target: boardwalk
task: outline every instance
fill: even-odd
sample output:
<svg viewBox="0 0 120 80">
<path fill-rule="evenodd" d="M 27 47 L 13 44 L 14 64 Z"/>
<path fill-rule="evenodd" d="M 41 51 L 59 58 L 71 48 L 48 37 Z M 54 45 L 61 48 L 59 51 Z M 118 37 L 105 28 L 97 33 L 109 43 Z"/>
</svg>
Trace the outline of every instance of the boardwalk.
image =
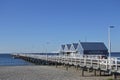
<svg viewBox="0 0 120 80">
<path fill-rule="evenodd" d="M 96 76 L 96 71 L 99 71 L 100 76 L 102 72 L 106 72 L 110 74 L 110 75 L 112 74 L 116 80 L 117 73 L 118 75 L 120 72 L 120 60 L 119 62 L 118 58 L 104 59 L 91 58 L 83 57 L 85 58 L 80 57 L 76 57 L 60 56 L 50 56 L 42 55 L 26 54 L 19 54 L 19 57 L 25 60 L 38 64 L 47 64 L 51 65 L 52 64 L 56 65 L 57 68 L 57 65 L 64 65 L 66 66 L 66 70 L 68 70 L 69 66 L 76 66 L 76 68 L 81 68 L 82 70 L 82 74 L 81 72 L 82 76 L 86 75 L 83 73 L 87 70 L 86 69 L 90 71 L 93 71 L 95 76 Z"/>
</svg>

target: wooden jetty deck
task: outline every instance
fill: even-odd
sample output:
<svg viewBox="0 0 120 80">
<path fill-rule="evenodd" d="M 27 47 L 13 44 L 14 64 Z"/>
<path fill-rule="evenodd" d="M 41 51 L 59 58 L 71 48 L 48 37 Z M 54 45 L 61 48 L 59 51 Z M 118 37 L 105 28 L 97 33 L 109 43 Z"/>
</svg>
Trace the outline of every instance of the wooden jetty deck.
<svg viewBox="0 0 120 80">
<path fill-rule="evenodd" d="M 120 74 L 120 60 L 116 57 L 117 58 L 105 59 L 91 58 L 87 58 L 86 55 L 83 59 L 83 57 L 76 57 L 60 56 L 52 56 L 42 55 L 26 54 L 11 54 L 14 56 L 19 55 L 19 58 L 21 58 L 27 61 L 28 61 L 38 64 L 51 64 L 49 65 L 53 64 L 56 65 L 57 68 L 57 65 L 66 65 L 66 69 L 67 71 L 69 67 L 68 66 L 72 65 L 78 67 L 80 67 L 82 70 L 82 76 L 84 76 L 84 72 L 86 68 L 87 69 L 94 71 L 94 75 L 96 75 L 96 70 L 99 70 L 100 72 L 100 76 L 101 74 L 101 72 L 108 72 L 111 76 L 112 74 L 115 80 L 118 74 Z"/>
</svg>

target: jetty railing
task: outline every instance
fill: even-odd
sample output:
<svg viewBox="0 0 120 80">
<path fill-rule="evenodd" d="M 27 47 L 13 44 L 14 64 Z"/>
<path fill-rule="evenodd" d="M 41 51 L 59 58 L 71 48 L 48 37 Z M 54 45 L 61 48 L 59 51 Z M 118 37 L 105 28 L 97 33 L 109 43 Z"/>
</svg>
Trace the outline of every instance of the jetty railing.
<svg viewBox="0 0 120 80">
<path fill-rule="evenodd" d="M 17 54 L 18 55 L 22 57 L 25 57 L 35 59 L 47 61 L 51 62 L 55 62 L 59 63 L 72 65 L 77 66 L 89 68 L 98 69 L 105 71 L 116 72 L 120 73 L 120 58 L 116 57 L 113 57 L 109 59 L 110 58 L 106 59 L 93 58 L 89 58 L 85 56 L 86 57 L 77 57 L 63 56 L 58 55 L 60 56 L 53 56 L 55 55 L 49 56 L 51 55 L 41 55 L 27 54 Z M 15 54 L 13 54 L 13 55 L 17 55 Z"/>
</svg>

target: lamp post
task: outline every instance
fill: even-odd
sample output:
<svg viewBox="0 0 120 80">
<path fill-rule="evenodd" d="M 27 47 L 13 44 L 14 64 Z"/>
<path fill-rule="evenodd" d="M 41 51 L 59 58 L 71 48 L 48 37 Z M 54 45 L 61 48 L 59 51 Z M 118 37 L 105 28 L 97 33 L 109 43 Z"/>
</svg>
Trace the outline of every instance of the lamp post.
<svg viewBox="0 0 120 80">
<path fill-rule="evenodd" d="M 49 64 L 47 63 L 48 57 L 48 51 L 47 50 L 49 42 L 46 42 L 46 49 L 45 54 L 46 52 L 46 64 Z"/>
<path fill-rule="evenodd" d="M 109 52 L 109 58 L 110 68 L 111 70 L 111 28 L 114 28 L 114 26 L 109 26 L 108 29 L 108 40 Z"/>
</svg>

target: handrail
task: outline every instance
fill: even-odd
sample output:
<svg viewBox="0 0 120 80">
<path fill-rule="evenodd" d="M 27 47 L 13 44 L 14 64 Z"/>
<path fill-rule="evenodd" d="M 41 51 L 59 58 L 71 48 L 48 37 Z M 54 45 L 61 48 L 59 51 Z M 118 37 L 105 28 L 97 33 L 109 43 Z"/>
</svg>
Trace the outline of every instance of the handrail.
<svg viewBox="0 0 120 80">
<path fill-rule="evenodd" d="M 75 57 L 67 56 L 58 56 L 60 55 L 55 56 L 51 55 L 53 56 L 49 55 L 48 54 L 46 58 L 46 55 L 41 55 L 27 54 L 15 54 L 13 55 L 25 56 L 23 57 L 28 57 L 36 59 L 40 59 L 48 61 L 52 61 L 61 63 L 70 64 L 78 65 L 87 66 L 85 67 L 89 66 L 93 67 L 93 66 L 97 65 L 97 67 L 102 68 L 102 66 L 105 66 L 104 70 L 105 68 L 106 70 L 111 68 L 110 67 L 111 65 L 112 69 L 110 70 L 118 71 L 120 68 L 120 58 L 118 57 L 113 57 L 110 59 L 103 59 L 95 58 L 81 57 L 77 57 L 73 56 Z"/>
</svg>

